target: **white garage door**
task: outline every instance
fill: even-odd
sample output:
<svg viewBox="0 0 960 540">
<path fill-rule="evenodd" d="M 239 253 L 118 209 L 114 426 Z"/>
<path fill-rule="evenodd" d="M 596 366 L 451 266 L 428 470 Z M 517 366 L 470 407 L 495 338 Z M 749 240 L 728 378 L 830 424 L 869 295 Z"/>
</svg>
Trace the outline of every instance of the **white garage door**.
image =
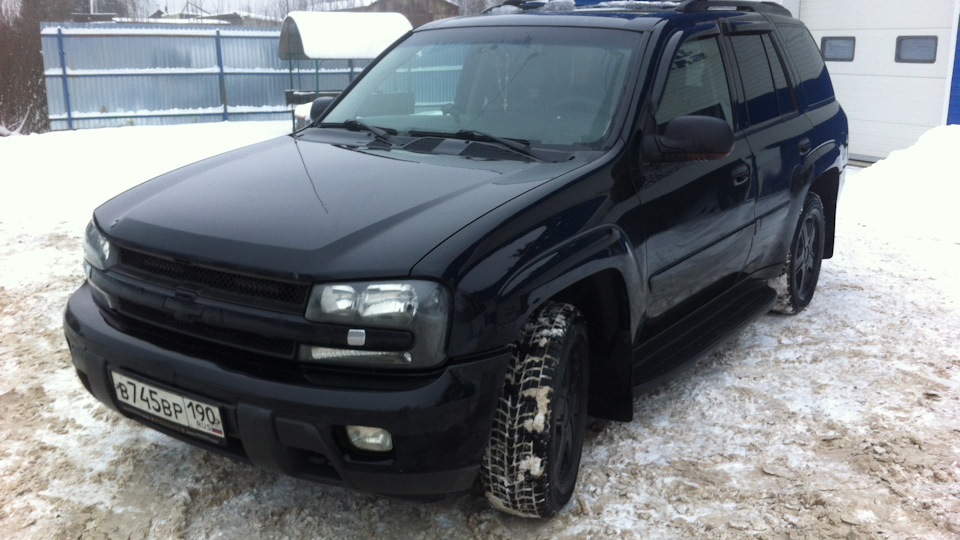
<svg viewBox="0 0 960 540">
<path fill-rule="evenodd" d="M 824 51 L 838 98 L 849 116 L 851 132 L 851 155 L 862 158 L 885 158 L 891 151 L 911 146 L 926 130 L 945 123 L 957 30 L 957 1 L 948 0 L 801 0 L 798 13 Z"/>
</svg>

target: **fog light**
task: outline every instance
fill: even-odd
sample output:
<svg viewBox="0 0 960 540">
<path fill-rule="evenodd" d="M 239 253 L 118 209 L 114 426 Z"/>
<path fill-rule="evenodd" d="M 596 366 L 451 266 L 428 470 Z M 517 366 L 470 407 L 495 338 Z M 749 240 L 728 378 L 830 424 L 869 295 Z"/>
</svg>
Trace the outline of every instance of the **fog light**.
<svg viewBox="0 0 960 540">
<path fill-rule="evenodd" d="M 347 425 L 346 431 L 351 444 L 358 449 L 367 451 L 386 452 L 393 449 L 392 438 L 391 434 L 386 430 L 379 428 L 363 426 L 357 426 Z"/>
<path fill-rule="evenodd" d="M 322 363 L 356 366 L 397 365 L 409 365 L 413 359 L 411 353 L 402 351 L 383 351 L 356 349 L 344 349 L 305 345 L 301 345 L 299 359 L 306 362 L 316 361 Z"/>
</svg>

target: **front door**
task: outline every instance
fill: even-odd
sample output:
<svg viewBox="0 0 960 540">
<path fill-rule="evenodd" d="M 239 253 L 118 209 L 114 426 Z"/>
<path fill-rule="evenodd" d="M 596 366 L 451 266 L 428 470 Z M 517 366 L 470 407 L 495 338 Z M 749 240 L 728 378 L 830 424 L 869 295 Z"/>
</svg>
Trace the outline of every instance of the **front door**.
<svg viewBox="0 0 960 540">
<path fill-rule="evenodd" d="M 751 152 L 743 133 L 737 131 L 732 154 L 719 160 L 675 163 L 641 164 L 637 180 L 647 238 L 645 251 L 649 283 L 648 316 L 656 318 L 687 299 L 715 284 L 734 279 L 744 268 L 754 234 L 754 208 L 756 184 Z M 687 115 L 715 116 L 736 127 L 729 82 L 726 72 L 717 27 L 705 29 L 701 25 L 696 32 L 682 37 L 669 63 L 661 68 L 668 71 L 661 95 L 654 102 L 653 120 L 647 128 L 661 131 L 672 118 Z"/>
</svg>

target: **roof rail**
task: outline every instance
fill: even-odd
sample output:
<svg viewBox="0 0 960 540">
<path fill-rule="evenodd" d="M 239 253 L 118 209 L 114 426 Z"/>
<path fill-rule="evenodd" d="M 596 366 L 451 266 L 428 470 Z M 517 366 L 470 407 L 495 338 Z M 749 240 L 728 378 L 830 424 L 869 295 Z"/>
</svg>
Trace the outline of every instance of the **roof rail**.
<svg viewBox="0 0 960 540">
<path fill-rule="evenodd" d="M 773 13 L 792 17 L 791 12 L 776 2 L 745 0 L 646 0 L 618 1 L 607 4 L 608 0 L 573 0 L 569 7 L 572 10 L 578 8 L 603 7 L 615 7 L 627 10 L 695 12 L 726 9 L 731 10 L 750 11 L 762 13 Z M 523 10 L 535 10 L 547 4 L 550 0 L 502 0 L 502 4 L 496 7 L 513 6 Z M 492 12 L 496 8 L 487 8 L 484 13 Z"/>
<path fill-rule="evenodd" d="M 767 1 L 735 0 L 685 0 L 677 9 L 677 11 L 687 12 L 706 11 L 713 9 L 724 9 L 724 8 L 757 12 L 760 13 L 771 13 L 789 16 L 793 16 L 789 10 L 783 6 L 774 2 Z"/>
</svg>

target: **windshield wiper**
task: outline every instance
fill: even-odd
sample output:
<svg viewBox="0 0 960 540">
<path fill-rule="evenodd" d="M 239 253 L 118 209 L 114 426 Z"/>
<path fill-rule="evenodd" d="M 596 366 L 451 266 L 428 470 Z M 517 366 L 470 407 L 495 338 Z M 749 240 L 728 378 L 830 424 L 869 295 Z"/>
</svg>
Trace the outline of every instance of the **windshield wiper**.
<svg viewBox="0 0 960 540">
<path fill-rule="evenodd" d="M 375 126 L 372 126 L 358 119 L 348 119 L 341 124 L 347 129 L 351 131 L 366 131 L 371 133 L 378 139 L 388 143 L 393 146 L 402 146 L 402 143 L 392 136 L 392 134 L 386 130 Z"/>
<path fill-rule="evenodd" d="M 508 139 L 477 130 L 461 130 L 452 135 L 455 138 L 476 141 L 495 142 L 525 156 L 532 158 L 538 161 L 548 161 L 538 155 L 532 151 L 528 142 L 524 141 Z"/>
</svg>

